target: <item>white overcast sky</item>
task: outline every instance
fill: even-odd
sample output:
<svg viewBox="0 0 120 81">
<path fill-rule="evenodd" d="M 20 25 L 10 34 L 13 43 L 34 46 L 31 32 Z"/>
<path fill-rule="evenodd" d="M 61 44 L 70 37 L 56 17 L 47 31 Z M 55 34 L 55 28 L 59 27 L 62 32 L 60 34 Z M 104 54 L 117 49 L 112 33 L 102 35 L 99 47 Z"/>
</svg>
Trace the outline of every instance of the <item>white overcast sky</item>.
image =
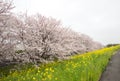
<svg viewBox="0 0 120 81">
<path fill-rule="evenodd" d="M 88 35 L 94 39 L 95 40 L 102 43 L 102 44 L 115 43 L 120 43 L 120 0 L 13 0 L 14 2 L 15 9 L 13 9 L 13 12 L 18 13 L 23 13 L 27 11 L 28 14 L 32 14 L 39 13 L 45 16 L 50 17 L 50 16 L 57 19 L 62 21 L 63 25 L 68 26 L 69 26 L 74 30 L 78 32 L 80 32 Z"/>
</svg>

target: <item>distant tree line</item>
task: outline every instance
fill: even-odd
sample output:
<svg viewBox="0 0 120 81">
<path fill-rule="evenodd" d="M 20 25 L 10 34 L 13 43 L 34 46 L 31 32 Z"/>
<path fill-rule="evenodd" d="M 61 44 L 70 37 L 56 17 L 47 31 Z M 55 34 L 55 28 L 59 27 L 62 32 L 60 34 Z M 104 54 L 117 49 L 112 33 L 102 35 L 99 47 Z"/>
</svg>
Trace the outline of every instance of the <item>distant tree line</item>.
<svg viewBox="0 0 120 81">
<path fill-rule="evenodd" d="M 15 7 L 11 4 L 14 4 L 10 1 L 6 1 L 2 0 L 1 2 L 0 0 L 0 64 L 15 63 L 37 63 L 51 61 L 58 59 L 58 60 L 63 59 L 67 59 L 69 55 L 78 54 L 90 51 L 97 49 L 99 49 L 103 47 L 100 43 L 93 41 L 89 36 L 76 32 L 75 32 L 69 28 L 64 27 L 59 20 L 58 22 L 57 20 L 50 17 L 49 18 L 42 16 L 39 14 L 29 16 L 26 14 L 21 15 L 17 15 L 11 12 L 11 8 L 12 9 Z"/>
<path fill-rule="evenodd" d="M 120 44 L 107 44 L 106 47 L 110 47 L 120 45 Z"/>
</svg>

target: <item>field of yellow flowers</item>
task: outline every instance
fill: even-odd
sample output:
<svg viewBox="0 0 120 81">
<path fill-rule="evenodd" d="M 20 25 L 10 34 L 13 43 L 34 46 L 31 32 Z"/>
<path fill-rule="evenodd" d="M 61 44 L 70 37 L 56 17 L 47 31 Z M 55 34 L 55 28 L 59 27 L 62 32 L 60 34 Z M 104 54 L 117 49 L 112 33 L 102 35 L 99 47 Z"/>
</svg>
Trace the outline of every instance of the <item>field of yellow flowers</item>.
<svg viewBox="0 0 120 81">
<path fill-rule="evenodd" d="M 1 79 L 0 77 L 0 81 L 98 81 L 101 75 L 101 74 L 105 68 L 110 58 L 116 51 L 120 49 L 120 46 L 113 46 L 115 47 L 104 48 L 100 50 L 98 50 L 84 54 L 76 55 L 71 57 L 71 59 L 67 60 L 54 62 L 46 64 L 43 64 L 37 68 L 34 67 L 24 68 L 20 70 L 17 70 L 13 72 L 9 73 L 9 75 L 5 76 L 4 75 Z"/>
</svg>

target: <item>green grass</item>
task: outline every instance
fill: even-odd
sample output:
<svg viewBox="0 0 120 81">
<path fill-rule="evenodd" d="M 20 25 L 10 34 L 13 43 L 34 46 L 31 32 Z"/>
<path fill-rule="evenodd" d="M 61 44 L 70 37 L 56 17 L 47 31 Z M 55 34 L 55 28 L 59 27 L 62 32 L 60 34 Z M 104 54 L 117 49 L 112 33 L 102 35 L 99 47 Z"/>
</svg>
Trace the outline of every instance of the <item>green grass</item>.
<svg viewBox="0 0 120 81">
<path fill-rule="evenodd" d="M 113 46 L 115 47 L 106 48 L 99 50 L 91 52 L 84 54 L 72 56 L 71 59 L 68 60 L 55 62 L 46 64 L 42 64 L 40 67 L 36 68 L 32 66 L 28 65 L 22 66 L 22 69 L 20 70 L 16 70 L 12 72 L 7 72 L 6 77 L 4 74 L 5 67 L 4 70 L 2 67 L 2 71 L 1 74 L 3 74 L 2 79 L 1 77 L 0 81 L 98 81 L 101 75 L 101 74 L 105 68 L 111 56 L 119 49 L 120 49 L 120 46 Z"/>
</svg>

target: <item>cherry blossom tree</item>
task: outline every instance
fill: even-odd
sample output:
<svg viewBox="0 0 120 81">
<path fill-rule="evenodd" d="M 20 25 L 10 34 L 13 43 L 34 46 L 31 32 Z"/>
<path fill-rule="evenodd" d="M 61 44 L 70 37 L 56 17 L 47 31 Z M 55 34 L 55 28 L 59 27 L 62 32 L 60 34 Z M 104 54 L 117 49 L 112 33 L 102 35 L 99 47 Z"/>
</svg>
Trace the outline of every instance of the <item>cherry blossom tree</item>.
<svg viewBox="0 0 120 81">
<path fill-rule="evenodd" d="M 13 8 L 12 3 L 11 1 L 7 2 L 3 1 L 0 1 L 0 63 L 5 61 L 27 63 L 36 63 L 41 62 L 52 61 L 58 59 L 65 59 L 72 55 L 77 54 L 79 54 L 102 48 L 102 45 L 99 43 L 92 40 L 89 36 L 76 32 L 69 28 L 63 26 L 60 21 L 57 20 L 50 17 L 48 18 L 39 14 L 28 16 L 27 14 L 21 15 L 17 15 L 10 12 L 11 9 Z"/>
<path fill-rule="evenodd" d="M 10 25 L 8 24 L 10 24 L 9 19 L 10 21 L 11 12 L 9 11 L 13 8 L 12 3 L 12 1 L 6 1 L 6 2 L 3 0 L 1 0 L 0 3 L 0 63 L 3 61 L 10 61 L 11 58 L 13 53 L 13 48 L 15 44 L 16 43 L 12 42 L 14 39 L 15 34 L 14 36 L 12 30 L 12 29 Z"/>
</svg>

